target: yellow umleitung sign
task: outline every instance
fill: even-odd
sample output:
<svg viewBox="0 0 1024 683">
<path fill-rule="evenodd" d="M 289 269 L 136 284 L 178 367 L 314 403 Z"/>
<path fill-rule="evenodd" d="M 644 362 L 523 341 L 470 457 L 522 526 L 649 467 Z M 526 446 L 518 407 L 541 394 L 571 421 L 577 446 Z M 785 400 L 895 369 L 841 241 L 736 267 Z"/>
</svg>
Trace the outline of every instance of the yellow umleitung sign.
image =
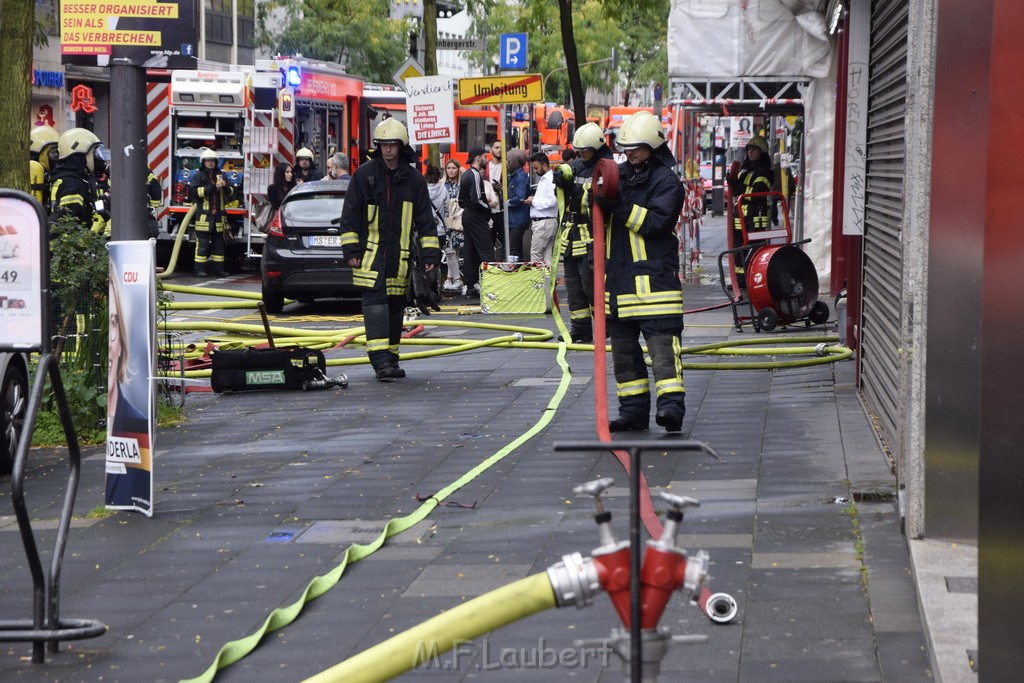
<svg viewBox="0 0 1024 683">
<path fill-rule="evenodd" d="M 541 74 L 524 74 L 511 76 L 463 78 L 458 80 L 459 100 L 462 105 L 479 105 L 533 103 L 543 102 L 543 79 Z"/>
</svg>

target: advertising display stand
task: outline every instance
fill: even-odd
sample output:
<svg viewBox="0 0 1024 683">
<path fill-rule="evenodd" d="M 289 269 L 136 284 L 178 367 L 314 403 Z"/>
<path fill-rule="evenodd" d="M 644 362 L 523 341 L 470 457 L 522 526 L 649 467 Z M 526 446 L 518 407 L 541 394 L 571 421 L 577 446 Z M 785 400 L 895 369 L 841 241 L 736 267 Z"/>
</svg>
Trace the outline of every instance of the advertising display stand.
<svg viewBox="0 0 1024 683">
<path fill-rule="evenodd" d="M 32 580 L 32 618 L 0 620 L 0 642 L 29 641 L 33 643 L 32 663 L 44 663 L 44 643 L 49 643 L 51 652 L 57 652 L 60 641 L 98 637 L 107 631 L 106 625 L 92 619 L 62 619 L 59 614 L 59 580 L 81 469 L 81 454 L 57 360 L 51 349 L 48 225 L 41 205 L 27 193 L 0 188 L 0 224 L 3 228 L 2 259 L 0 263 L 0 353 L 40 353 L 39 362 L 15 456 L 11 478 L 11 498 Z M 68 445 L 69 474 L 48 573 L 44 571 L 42 559 L 25 501 L 24 483 L 28 453 L 48 378 Z"/>
</svg>

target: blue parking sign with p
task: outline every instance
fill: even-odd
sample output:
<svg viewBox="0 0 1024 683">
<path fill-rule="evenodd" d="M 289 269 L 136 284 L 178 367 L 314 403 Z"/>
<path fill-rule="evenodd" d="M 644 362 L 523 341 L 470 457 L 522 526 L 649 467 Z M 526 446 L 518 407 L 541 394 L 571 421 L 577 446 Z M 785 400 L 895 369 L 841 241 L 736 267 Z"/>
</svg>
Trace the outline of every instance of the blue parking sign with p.
<svg viewBox="0 0 1024 683">
<path fill-rule="evenodd" d="M 500 35 L 500 51 L 499 68 L 503 70 L 525 70 L 527 67 L 527 33 L 505 33 Z"/>
</svg>

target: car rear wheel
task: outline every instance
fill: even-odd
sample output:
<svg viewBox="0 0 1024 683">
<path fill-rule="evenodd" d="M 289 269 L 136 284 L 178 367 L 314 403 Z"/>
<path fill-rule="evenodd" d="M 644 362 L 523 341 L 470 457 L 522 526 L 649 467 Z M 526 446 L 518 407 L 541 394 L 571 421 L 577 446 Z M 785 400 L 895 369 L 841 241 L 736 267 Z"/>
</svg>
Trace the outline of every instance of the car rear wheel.
<svg viewBox="0 0 1024 683">
<path fill-rule="evenodd" d="M 282 313 L 284 305 L 284 297 L 282 294 L 269 292 L 264 287 L 262 290 L 262 298 L 267 312 L 273 314 L 278 314 Z"/>
<path fill-rule="evenodd" d="M 28 380 L 22 368 L 12 362 L 8 364 L 3 378 L 0 399 L 3 403 L 0 407 L 0 475 L 10 474 L 13 468 L 15 454 L 24 425 L 28 399 Z"/>
</svg>

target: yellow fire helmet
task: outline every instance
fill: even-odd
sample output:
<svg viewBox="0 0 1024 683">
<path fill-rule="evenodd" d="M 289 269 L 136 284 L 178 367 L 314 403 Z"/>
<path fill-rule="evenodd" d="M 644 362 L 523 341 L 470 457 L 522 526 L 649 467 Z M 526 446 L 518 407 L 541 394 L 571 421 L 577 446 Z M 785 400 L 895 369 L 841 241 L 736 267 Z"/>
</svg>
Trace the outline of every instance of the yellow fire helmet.
<svg viewBox="0 0 1024 683">
<path fill-rule="evenodd" d="M 745 147 L 754 147 L 760 150 L 764 154 L 768 154 L 768 144 L 766 140 L 759 135 L 755 135 L 746 143 Z"/>
<path fill-rule="evenodd" d="M 626 118 L 620 128 L 617 138 L 617 143 L 620 148 L 628 149 L 637 147 L 641 145 L 646 145 L 654 149 L 666 144 L 666 134 L 659 119 L 650 112 L 646 111 L 639 111 Z"/>
<path fill-rule="evenodd" d="M 601 128 L 595 123 L 589 122 L 577 129 L 573 137 L 572 144 L 573 148 L 579 150 L 586 149 L 597 150 L 602 146 L 606 144 L 605 136 Z"/>
<path fill-rule="evenodd" d="M 100 145 L 102 141 L 92 132 L 83 128 L 74 128 L 64 132 L 59 137 L 58 143 L 59 159 L 62 160 L 74 154 L 87 154 Z"/>
<path fill-rule="evenodd" d="M 407 129 L 401 122 L 394 118 L 389 118 L 380 122 L 375 128 L 373 136 L 373 144 L 378 145 L 385 143 L 398 143 L 404 145 L 409 144 L 409 137 Z"/>
<path fill-rule="evenodd" d="M 56 130 L 49 126 L 33 126 L 30 135 L 31 141 L 30 148 L 32 152 L 42 155 L 48 146 L 58 144 L 60 135 Z"/>
</svg>

